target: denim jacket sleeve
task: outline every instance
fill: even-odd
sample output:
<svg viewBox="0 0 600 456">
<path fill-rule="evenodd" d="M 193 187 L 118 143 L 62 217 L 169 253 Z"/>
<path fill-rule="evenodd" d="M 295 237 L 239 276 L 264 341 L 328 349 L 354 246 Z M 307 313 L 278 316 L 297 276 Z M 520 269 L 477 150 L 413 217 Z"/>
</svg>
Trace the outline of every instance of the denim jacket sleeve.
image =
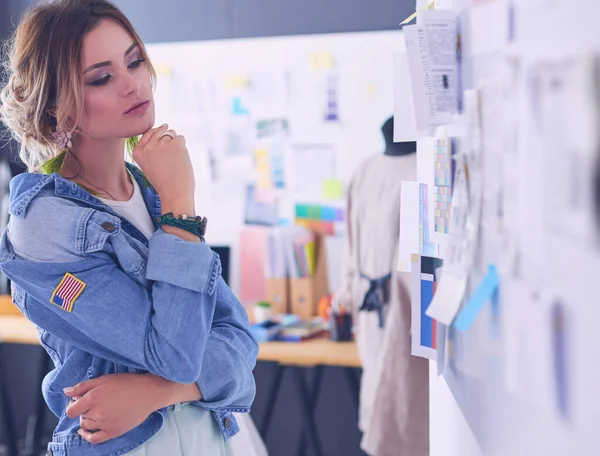
<svg viewBox="0 0 600 456">
<path fill-rule="evenodd" d="M 61 251 L 57 262 L 35 261 L 35 244 L 39 248 L 39 240 L 32 241 L 30 246 L 22 242 L 12 244 L 15 256 L 2 262 L 1 270 L 28 294 L 25 312 L 36 325 L 56 333 L 65 340 L 100 358 L 145 370 L 169 380 L 181 383 L 199 382 L 208 399 L 243 400 L 248 394 L 248 386 L 241 387 L 237 394 L 223 394 L 219 385 L 224 383 L 222 377 L 217 383 L 207 372 L 216 362 L 213 358 L 229 359 L 231 370 L 223 375 L 239 376 L 240 361 L 244 367 L 241 382 L 247 383 L 254 347 L 244 347 L 244 324 L 239 315 L 241 306 L 235 298 L 225 299 L 218 293 L 229 291 L 225 285 L 219 287 L 220 263 L 218 256 L 204 243 L 191 243 L 158 229 L 150 239 L 145 278 L 152 283 L 150 290 L 134 280 L 119 267 L 106 244 L 110 238 L 118 236 L 119 226 L 98 242 L 98 236 L 93 234 L 102 224 L 92 223 L 96 211 L 85 209 L 77 212 L 77 235 L 72 239 L 76 248 L 64 242 L 45 248 Z M 70 312 L 51 302 L 52 295 L 67 272 L 86 284 Z M 8 233 L 14 224 L 24 221 L 11 220 Z M 217 299 L 222 306 L 217 312 Z M 65 255 L 61 250 L 71 250 Z M 48 237 L 39 232 L 42 239 Z"/>
<path fill-rule="evenodd" d="M 206 347 L 199 379 L 196 382 L 203 396 L 202 400 L 195 403 L 201 407 L 210 410 L 223 409 L 239 412 L 248 412 L 255 396 L 255 383 L 252 371 L 255 367 L 258 350 L 257 342 L 249 331 L 247 314 L 244 308 L 239 304 L 235 306 L 217 306 L 214 313 L 212 329 Z M 226 301 L 238 301 L 221 277 L 217 285 L 217 294 Z"/>
</svg>

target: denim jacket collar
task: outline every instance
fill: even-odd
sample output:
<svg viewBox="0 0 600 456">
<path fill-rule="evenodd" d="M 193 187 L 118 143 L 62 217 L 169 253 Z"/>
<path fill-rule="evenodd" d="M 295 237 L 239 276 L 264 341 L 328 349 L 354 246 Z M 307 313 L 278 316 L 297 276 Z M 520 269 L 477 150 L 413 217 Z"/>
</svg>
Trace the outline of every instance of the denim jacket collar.
<svg viewBox="0 0 600 456">
<path fill-rule="evenodd" d="M 48 175 L 39 173 L 24 173 L 13 178 L 10 183 L 10 213 L 19 216 L 24 216 L 31 201 L 43 190 L 53 184 L 56 196 L 80 201 L 92 207 L 106 211 L 114 215 L 119 216 L 114 210 L 76 184 L 56 172 Z M 161 214 L 161 203 L 155 191 L 140 169 L 130 163 L 126 163 L 127 168 L 136 180 L 141 190 L 145 202 L 156 228 L 157 226 L 157 219 Z M 130 222 L 124 221 L 127 228 L 135 233 L 136 238 L 147 244 L 147 240 Z"/>
</svg>

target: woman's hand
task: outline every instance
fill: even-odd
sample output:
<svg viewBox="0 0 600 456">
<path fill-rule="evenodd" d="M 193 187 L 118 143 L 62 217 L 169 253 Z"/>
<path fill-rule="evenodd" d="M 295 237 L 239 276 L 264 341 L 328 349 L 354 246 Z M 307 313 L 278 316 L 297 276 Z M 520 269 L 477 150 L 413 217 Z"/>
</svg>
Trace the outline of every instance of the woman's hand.
<svg viewBox="0 0 600 456">
<path fill-rule="evenodd" d="M 80 424 L 81 428 L 78 432 L 85 440 L 93 444 L 101 443 L 123 435 L 143 423 L 150 414 L 157 410 L 180 402 L 200 400 L 201 394 L 196 384 L 184 385 L 171 382 L 151 374 L 117 374 L 102 376 L 65 389 L 65 394 L 73 400 L 66 409 L 67 417 L 73 419 L 80 416 Z"/>
<path fill-rule="evenodd" d="M 195 179 L 188 151 L 183 136 L 178 135 L 172 130 L 168 130 L 168 124 L 149 130 L 143 134 L 139 142 L 132 152 L 133 157 L 159 195 L 163 204 L 172 205 L 176 204 L 174 212 L 189 215 L 194 212 L 194 199 Z M 161 136 L 167 132 L 175 137 Z"/>
</svg>

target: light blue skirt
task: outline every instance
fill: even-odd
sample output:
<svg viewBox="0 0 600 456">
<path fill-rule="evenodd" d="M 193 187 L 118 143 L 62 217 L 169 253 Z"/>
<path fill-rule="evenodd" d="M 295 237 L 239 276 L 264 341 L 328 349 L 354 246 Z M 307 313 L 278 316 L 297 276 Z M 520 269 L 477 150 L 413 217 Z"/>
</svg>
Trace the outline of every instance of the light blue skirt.
<svg viewBox="0 0 600 456">
<path fill-rule="evenodd" d="M 163 427 L 158 433 L 140 447 L 125 454 L 131 456 L 233 456 L 230 443 L 225 441 L 219 427 L 210 412 L 188 403 L 174 405 L 168 408 Z"/>
</svg>

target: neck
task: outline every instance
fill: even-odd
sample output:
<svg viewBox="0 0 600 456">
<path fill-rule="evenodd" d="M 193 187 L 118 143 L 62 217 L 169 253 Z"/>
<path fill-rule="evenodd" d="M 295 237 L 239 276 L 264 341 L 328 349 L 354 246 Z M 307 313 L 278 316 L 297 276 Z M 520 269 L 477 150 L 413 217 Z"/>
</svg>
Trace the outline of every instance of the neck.
<svg viewBox="0 0 600 456">
<path fill-rule="evenodd" d="M 97 140 L 77 134 L 73 141 L 73 147 L 70 154 L 67 154 L 64 167 L 64 175 L 76 182 L 80 183 L 94 191 L 99 192 L 101 197 L 124 201 L 129 200 L 133 193 L 133 185 L 129 177 L 125 166 L 124 155 L 125 139 Z"/>
</svg>

